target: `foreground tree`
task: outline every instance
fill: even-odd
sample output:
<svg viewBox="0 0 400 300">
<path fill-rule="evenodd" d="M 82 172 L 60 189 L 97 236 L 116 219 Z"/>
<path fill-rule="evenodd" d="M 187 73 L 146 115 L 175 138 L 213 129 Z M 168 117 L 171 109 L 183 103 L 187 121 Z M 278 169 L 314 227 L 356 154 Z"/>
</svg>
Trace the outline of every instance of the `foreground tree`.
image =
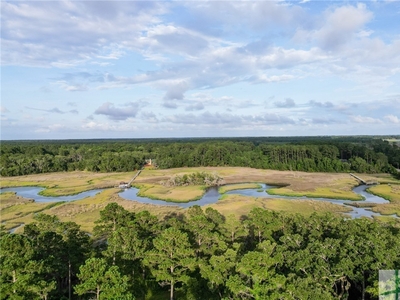
<svg viewBox="0 0 400 300">
<path fill-rule="evenodd" d="M 170 299 L 174 300 L 174 289 L 176 284 L 180 282 L 185 283 L 191 278 L 187 275 L 189 270 L 194 270 L 196 261 L 194 252 L 191 248 L 187 234 L 173 227 L 170 227 L 165 230 L 153 241 L 154 249 L 148 252 L 144 261 L 144 263 L 150 267 L 153 275 L 155 276 L 157 280 L 170 285 Z"/>
<path fill-rule="evenodd" d="M 81 283 L 75 286 L 75 290 L 78 295 L 89 294 L 95 294 L 96 300 L 103 299 L 122 299 L 126 300 L 134 298 L 128 293 L 128 277 L 120 274 L 117 266 L 108 266 L 105 259 L 101 258 L 91 258 L 86 261 L 85 265 L 81 266 L 78 277 L 81 281 Z"/>
<path fill-rule="evenodd" d="M 34 261 L 34 249 L 30 240 L 26 237 L 16 234 L 8 234 L 1 237 L 0 242 L 0 284 L 1 290 L 0 295 L 0 299 L 25 299 L 34 298 L 35 294 L 40 296 L 41 299 L 47 299 L 47 294 L 55 288 L 55 282 L 51 281 L 45 281 L 41 280 L 41 273 L 43 273 L 43 262 Z"/>
<path fill-rule="evenodd" d="M 276 244 L 274 244 L 269 241 L 264 241 L 257 245 L 256 251 L 251 251 L 247 253 L 242 257 L 241 261 L 237 263 L 236 268 L 237 274 L 230 276 L 226 284 L 233 294 L 236 295 L 242 299 L 250 298 L 259 299 L 282 299 L 281 296 L 285 280 L 284 276 L 276 273 L 276 267 L 282 259 L 280 253 L 276 253 Z"/>
<path fill-rule="evenodd" d="M 79 266 L 83 264 L 90 250 L 90 238 L 86 233 L 80 230 L 80 226 L 73 222 L 61 222 L 57 217 L 39 213 L 33 217 L 36 222 L 29 224 L 24 227 L 24 234 L 31 239 L 35 253 L 34 258 L 42 263 L 47 274 L 44 279 L 48 281 L 50 277 L 57 282 L 59 296 L 68 290 L 68 298 L 72 300 L 72 286 L 74 279 L 76 282 L 76 274 L 79 270 Z"/>
</svg>

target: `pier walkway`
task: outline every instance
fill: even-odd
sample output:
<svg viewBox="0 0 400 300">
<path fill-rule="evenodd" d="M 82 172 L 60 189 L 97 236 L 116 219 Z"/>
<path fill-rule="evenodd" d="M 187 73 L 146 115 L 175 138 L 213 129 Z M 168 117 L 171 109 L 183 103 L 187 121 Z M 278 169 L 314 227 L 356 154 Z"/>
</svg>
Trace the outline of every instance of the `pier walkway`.
<svg viewBox="0 0 400 300">
<path fill-rule="evenodd" d="M 373 185 L 378 184 L 378 182 L 368 181 L 366 181 L 355 175 L 355 174 L 350 173 L 348 174 L 360 181 L 362 184 L 367 185 Z"/>
</svg>

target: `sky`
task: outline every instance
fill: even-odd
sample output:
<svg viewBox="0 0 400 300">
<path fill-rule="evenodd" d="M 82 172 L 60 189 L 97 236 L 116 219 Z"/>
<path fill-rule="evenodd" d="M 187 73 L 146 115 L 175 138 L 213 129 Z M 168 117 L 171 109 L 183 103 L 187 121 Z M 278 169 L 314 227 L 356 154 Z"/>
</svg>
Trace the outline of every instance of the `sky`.
<svg viewBox="0 0 400 300">
<path fill-rule="evenodd" d="M 296 136 L 341 135 L 400 135 L 400 1 L 103 1 L 1 1 L 1 140 L 37 139 L 152 138 L 193 137 Z"/>
</svg>

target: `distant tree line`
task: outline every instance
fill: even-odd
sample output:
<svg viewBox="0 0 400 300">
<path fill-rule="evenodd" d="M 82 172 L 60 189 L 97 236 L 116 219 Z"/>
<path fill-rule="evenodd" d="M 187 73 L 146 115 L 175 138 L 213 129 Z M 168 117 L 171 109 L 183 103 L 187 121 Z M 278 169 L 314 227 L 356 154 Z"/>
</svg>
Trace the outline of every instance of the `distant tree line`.
<svg viewBox="0 0 400 300">
<path fill-rule="evenodd" d="M 159 168 L 167 168 L 209 166 L 231 166 L 250 167 L 262 169 L 292 170 L 312 172 L 335 172 L 390 173 L 397 174 L 396 169 L 400 169 L 400 147 L 378 138 L 354 137 L 332 138 L 334 137 L 304 138 L 295 137 L 289 138 L 182 139 L 116 140 L 47 141 L 3 141 L 1 147 L 0 174 L 4 176 L 12 176 L 51 172 L 82 170 L 98 172 L 122 172 L 140 169 L 148 158 L 152 158 Z"/>
<path fill-rule="evenodd" d="M 88 235 L 72 222 L 61 222 L 57 217 L 41 214 L 35 215 L 35 222 L 25 226 L 23 234 L 11 234 L 3 229 L 0 236 L 0 299 L 147 299 L 151 297 L 158 299 L 306 299 L 314 300 L 347 299 L 378 299 L 378 270 L 400 268 L 400 232 L 398 227 L 363 218 L 350 220 L 328 214 L 308 217 L 273 212 L 255 207 L 248 215 L 238 219 L 232 215 L 225 217 L 210 207 L 204 211 L 198 206 L 190 207 L 185 215 L 170 215 L 160 220 L 146 211 L 132 213 L 115 203 L 109 203 L 101 213 L 92 237 Z"/>
</svg>

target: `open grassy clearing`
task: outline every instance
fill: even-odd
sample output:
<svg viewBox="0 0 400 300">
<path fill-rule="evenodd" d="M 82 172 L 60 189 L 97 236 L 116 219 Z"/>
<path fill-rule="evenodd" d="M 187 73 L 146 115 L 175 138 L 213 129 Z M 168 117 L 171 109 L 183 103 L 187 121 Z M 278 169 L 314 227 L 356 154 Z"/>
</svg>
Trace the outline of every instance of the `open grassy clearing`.
<svg viewBox="0 0 400 300">
<path fill-rule="evenodd" d="M 329 195 L 340 198 L 349 198 L 355 195 L 351 189 L 359 183 L 348 174 L 324 173 L 312 173 L 253 169 L 249 168 L 219 167 L 210 167 L 206 168 L 184 168 L 163 170 L 149 169 L 144 169 L 135 182 L 140 188 L 141 195 L 152 198 L 185 202 L 192 199 L 198 199 L 204 192 L 204 186 L 166 187 L 159 184 L 172 176 L 201 172 L 215 173 L 224 179 L 224 184 L 235 184 L 229 190 L 236 188 L 259 188 L 258 182 L 286 187 L 275 189 L 275 192 L 295 193 L 299 196 L 310 194 L 316 197 L 328 197 Z M 124 199 L 118 196 L 119 188 L 111 188 L 105 190 L 93 197 L 70 202 L 56 203 L 35 203 L 17 196 L 13 193 L 2 193 L 0 199 L 0 208 L 1 220 L 8 229 L 32 222 L 34 213 L 39 211 L 49 214 L 56 215 L 63 221 L 73 221 L 80 225 L 84 231 L 91 232 L 95 221 L 100 217 L 100 212 L 108 203 L 115 202 L 131 211 L 137 211 L 147 210 L 161 218 L 169 214 L 182 213 L 186 210 L 175 206 L 161 206 L 141 203 Z M 93 189 L 117 186 L 120 181 L 129 181 L 137 172 L 118 173 L 67 172 L 69 173 L 53 173 L 13 177 L 1 178 L 1 187 L 32 186 L 38 186 L 47 187 L 43 194 L 57 196 L 73 194 Z M 210 206 L 227 215 L 234 213 L 239 216 L 247 214 L 253 207 L 262 207 L 267 209 L 306 214 L 314 212 L 327 212 L 344 213 L 351 208 L 321 201 L 303 200 L 267 199 L 234 195 L 224 195 L 222 200 Z M 371 192 L 376 193 L 386 198 L 391 196 L 394 200 L 389 204 L 379 204 L 372 208 L 374 211 L 389 215 L 396 213 L 400 215 L 399 193 L 400 181 L 392 178 L 386 174 L 369 175 L 356 174 L 365 180 L 370 180 L 392 184 L 371 187 Z M 226 192 L 226 187 L 221 187 L 222 191 Z"/>
</svg>

